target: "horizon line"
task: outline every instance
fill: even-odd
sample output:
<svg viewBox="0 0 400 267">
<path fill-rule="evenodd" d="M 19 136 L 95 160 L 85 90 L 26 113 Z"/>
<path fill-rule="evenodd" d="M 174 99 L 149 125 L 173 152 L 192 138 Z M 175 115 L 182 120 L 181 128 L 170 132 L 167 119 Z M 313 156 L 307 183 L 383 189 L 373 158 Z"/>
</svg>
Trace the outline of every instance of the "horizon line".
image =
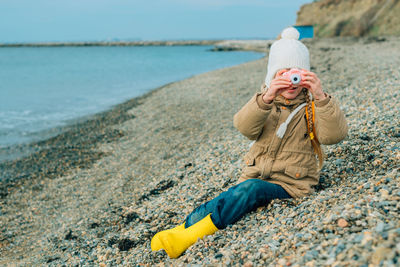
<svg viewBox="0 0 400 267">
<path fill-rule="evenodd" d="M 89 41 L 57 41 L 35 42 L 8 42 L 0 43 L 0 47 L 15 47 L 30 46 L 34 47 L 47 46 L 134 46 L 167 45 L 165 46 L 172 45 L 212 45 L 216 43 L 224 41 L 257 40 L 264 41 L 273 40 L 276 38 L 260 38 L 255 37 L 251 38 L 221 38 L 199 39 L 173 39 L 151 40 L 111 40 Z"/>
</svg>

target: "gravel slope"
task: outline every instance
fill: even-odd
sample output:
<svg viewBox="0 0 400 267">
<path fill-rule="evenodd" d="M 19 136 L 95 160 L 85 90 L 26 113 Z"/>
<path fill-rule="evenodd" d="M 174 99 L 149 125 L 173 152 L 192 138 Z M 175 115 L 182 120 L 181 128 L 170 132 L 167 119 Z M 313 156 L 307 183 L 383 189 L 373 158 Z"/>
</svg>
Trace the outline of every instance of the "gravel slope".
<svg viewBox="0 0 400 267">
<path fill-rule="evenodd" d="M 342 266 L 361 266 L 376 265 L 395 266 L 400 264 L 400 213 L 399 146 L 400 38 L 380 39 L 325 39 L 308 42 L 312 57 L 312 68 L 321 78 L 325 91 L 338 98 L 349 122 L 350 134 L 341 144 L 324 147 L 327 158 L 321 174 L 321 182 L 316 193 L 302 199 L 277 201 L 246 216 L 234 225 L 198 242 L 176 260 L 169 259 L 163 251 L 151 252 L 150 239 L 157 231 L 178 225 L 193 208 L 233 185 L 239 177 L 242 164 L 242 156 L 246 153 L 249 143 L 232 125 L 232 116 L 259 88 L 265 76 L 266 58 L 256 61 L 200 75 L 165 86 L 138 100 L 128 109 L 123 109 L 124 120 L 109 124 L 107 131 L 118 132 L 118 138 L 102 139 L 93 147 L 76 148 L 81 152 L 95 151 L 101 154 L 95 161 L 68 165 L 68 171 L 58 172 L 17 183 L 1 198 L 0 265 L 99 265 L 103 266 L 124 265 L 185 265 L 189 263 L 203 265 L 236 265 L 257 266 L 266 265 L 317 266 L 321 265 Z"/>
</svg>

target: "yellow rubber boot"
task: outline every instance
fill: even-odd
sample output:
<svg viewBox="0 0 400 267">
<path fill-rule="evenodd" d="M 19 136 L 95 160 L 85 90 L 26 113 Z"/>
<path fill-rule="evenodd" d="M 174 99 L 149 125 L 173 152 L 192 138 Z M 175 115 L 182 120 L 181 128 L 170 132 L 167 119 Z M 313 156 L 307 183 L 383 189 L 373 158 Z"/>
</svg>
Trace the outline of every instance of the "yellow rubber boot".
<svg viewBox="0 0 400 267">
<path fill-rule="evenodd" d="M 166 232 L 159 236 L 159 239 L 162 245 L 162 247 L 166 252 L 170 258 L 177 258 L 188 248 L 196 242 L 198 238 L 202 238 L 207 235 L 211 235 L 215 233 L 218 229 L 213 223 L 209 214 L 204 218 L 195 224 L 185 229 L 173 231 Z"/>
<path fill-rule="evenodd" d="M 162 244 L 160 241 L 159 237 L 165 234 L 166 233 L 170 232 L 179 231 L 185 229 L 185 223 L 182 224 L 177 226 L 177 227 L 159 232 L 155 235 L 153 237 L 151 241 L 151 248 L 153 251 L 157 251 L 161 249 L 163 249 Z"/>
</svg>

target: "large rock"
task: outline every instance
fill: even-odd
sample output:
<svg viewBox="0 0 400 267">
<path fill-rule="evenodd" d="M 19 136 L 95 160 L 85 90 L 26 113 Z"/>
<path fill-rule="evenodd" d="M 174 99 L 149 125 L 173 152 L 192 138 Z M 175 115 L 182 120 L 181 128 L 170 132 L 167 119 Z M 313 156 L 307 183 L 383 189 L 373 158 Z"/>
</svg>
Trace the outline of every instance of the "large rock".
<svg viewBox="0 0 400 267">
<path fill-rule="evenodd" d="M 365 36 L 400 35 L 400 0 L 323 0 L 304 5 L 300 9 L 297 14 L 296 25 L 314 25 L 315 29 L 315 35 L 319 37 L 348 36 Z"/>
</svg>

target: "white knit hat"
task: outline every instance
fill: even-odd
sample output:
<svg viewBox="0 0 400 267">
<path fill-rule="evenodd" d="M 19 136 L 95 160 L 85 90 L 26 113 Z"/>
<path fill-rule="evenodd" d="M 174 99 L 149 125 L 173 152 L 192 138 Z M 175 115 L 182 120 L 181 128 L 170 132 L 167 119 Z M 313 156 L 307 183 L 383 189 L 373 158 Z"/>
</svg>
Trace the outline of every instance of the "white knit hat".
<svg viewBox="0 0 400 267">
<path fill-rule="evenodd" d="M 280 70 L 286 68 L 296 68 L 310 70 L 310 61 L 309 52 L 306 46 L 302 42 L 298 41 L 300 34 L 294 27 L 290 27 L 283 30 L 281 34 L 281 38 L 273 43 L 270 49 L 267 74 L 265 80 L 265 84 L 268 89 L 272 80 L 276 73 Z"/>
</svg>

